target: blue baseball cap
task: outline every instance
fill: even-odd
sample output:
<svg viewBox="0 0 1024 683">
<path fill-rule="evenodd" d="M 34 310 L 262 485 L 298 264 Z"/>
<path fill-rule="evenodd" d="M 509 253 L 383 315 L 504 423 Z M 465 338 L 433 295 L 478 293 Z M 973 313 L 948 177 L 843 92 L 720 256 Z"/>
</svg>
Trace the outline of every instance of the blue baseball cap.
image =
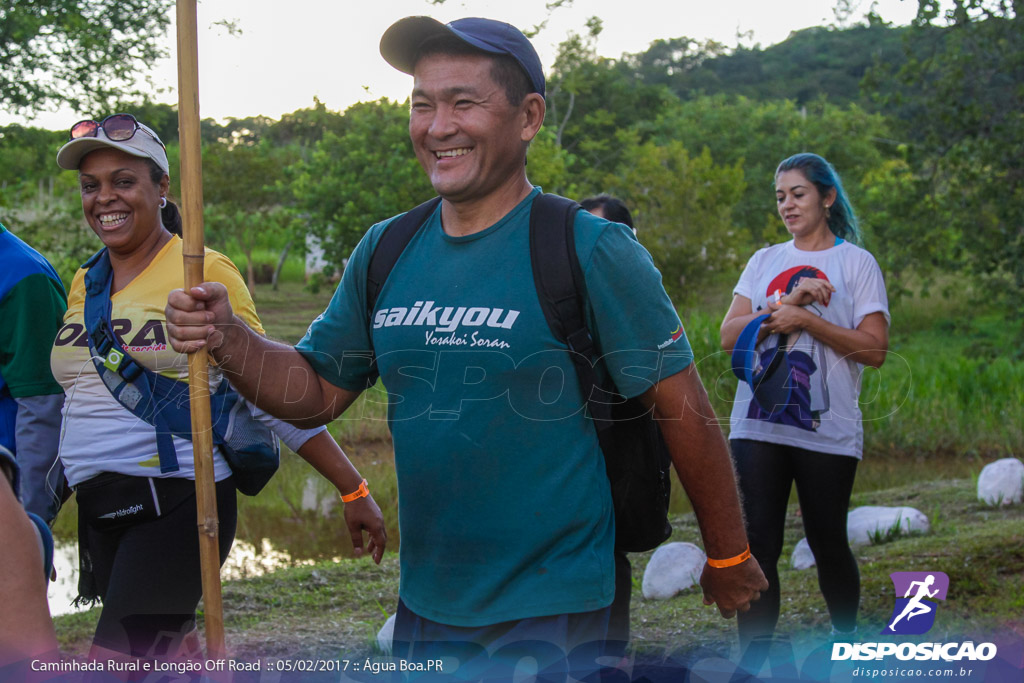
<svg viewBox="0 0 1024 683">
<path fill-rule="evenodd" d="M 401 19 L 386 30 L 380 42 L 380 52 L 387 62 L 400 71 L 412 75 L 421 45 L 429 38 L 444 35 L 453 36 L 471 46 L 488 53 L 508 55 L 516 61 L 527 75 L 534 91 L 545 96 L 545 79 L 538 54 L 530 42 L 520 30 L 508 23 L 485 18 L 463 18 L 444 24 L 431 17 L 423 16 L 413 16 Z"/>
</svg>

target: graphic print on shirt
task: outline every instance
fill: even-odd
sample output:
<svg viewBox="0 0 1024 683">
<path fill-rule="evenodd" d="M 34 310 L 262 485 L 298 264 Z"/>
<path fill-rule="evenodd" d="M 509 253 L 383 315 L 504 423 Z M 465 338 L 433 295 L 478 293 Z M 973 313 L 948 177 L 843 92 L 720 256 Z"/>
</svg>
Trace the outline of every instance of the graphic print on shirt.
<svg viewBox="0 0 1024 683">
<path fill-rule="evenodd" d="M 828 389 L 823 379 L 820 364 L 814 356 L 821 356 L 820 348 L 810 335 L 800 334 L 795 343 L 789 343 L 788 335 L 773 335 L 766 340 L 768 347 L 762 351 L 759 357 L 760 367 L 754 372 L 760 372 L 762 367 L 767 365 L 779 351 L 786 353 L 790 368 L 790 403 L 785 409 L 772 414 L 760 407 L 756 401 L 750 400 L 747 418 L 792 426 L 809 431 L 816 431 L 820 425 L 820 414 L 828 410 Z M 802 265 L 790 268 L 776 275 L 770 282 L 765 293 L 768 300 L 776 303 L 784 296 L 790 294 L 804 278 L 813 278 L 830 281 L 826 274 L 814 266 Z M 807 306 L 813 310 L 818 304 L 814 303 Z M 805 337 L 810 340 L 809 344 L 803 342 Z"/>
<path fill-rule="evenodd" d="M 467 347 L 508 349 L 511 345 L 500 336 L 500 329 L 511 329 L 520 314 L 519 310 L 485 307 L 447 306 L 431 301 L 418 300 L 409 307 L 395 307 L 379 309 L 374 315 L 373 328 L 400 326 L 424 327 L 424 345 L 430 347 Z"/>
<path fill-rule="evenodd" d="M 146 351 L 166 351 L 168 348 L 163 321 L 159 320 L 148 320 L 138 330 L 134 330 L 131 319 L 122 318 L 111 320 L 111 326 L 119 344 L 124 351 L 130 353 L 136 353 Z M 55 341 L 55 346 L 60 347 L 70 345 L 88 347 L 88 335 L 85 331 L 84 325 L 76 322 L 68 322 L 60 330 Z"/>
</svg>

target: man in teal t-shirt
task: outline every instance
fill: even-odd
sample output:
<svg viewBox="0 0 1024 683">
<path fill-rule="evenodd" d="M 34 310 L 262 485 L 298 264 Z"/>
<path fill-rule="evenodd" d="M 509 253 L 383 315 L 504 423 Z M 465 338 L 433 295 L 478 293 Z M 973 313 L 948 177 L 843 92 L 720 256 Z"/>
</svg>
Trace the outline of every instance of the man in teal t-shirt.
<svg viewBox="0 0 1024 683">
<path fill-rule="evenodd" d="M 395 67 L 414 76 L 409 131 L 417 157 L 442 200 L 397 261 L 368 319 L 366 308 L 367 265 L 388 220 L 372 227 L 354 251 L 331 303 L 295 349 L 259 338 L 234 319 L 223 287 L 211 283 L 169 296 L 168 327 L 174 348 L 187 351 L 208 343 L 215 358 L 236 377 L 239 390 L 270 412 L 300 424 L 321 424 L 341 414 L 379 376 L 387 390 L 399 488 L 401 587 L 395 641 L 465 640 L 491 650 L 526 641 L 553 643 L 565 650 L 604 636 L 614 586 L 612 509 L 603 460 L 566 348 L 552 336 L 541 310 L 530 265 L 528 219 L 533 198 L 540 192 L 526 179 L 526 151 L 544 119 L 544 79 L 537 54 L 522 33 L 507 24 L 485 19 L 461 19 L 445 25 L 425 17 L 410 17 L 393 24 L 381 41 L 381 54 Z M 679 320 L 650 257 L 625 227 L 580 211 L 575 222 L 575 241 L 586 289 L 585 315 L 620 392 L 648 402 L 659 416 L 675 463 L 699 518 L 708 556 L 723 559 L 724 568 L 704 570 L 705 599 L 730 617 L 767 587 L 756 562 L 749 559 L 731 466 Z"/>
<path fill-rule="evenodd" d="M 63 486 L 63 470 L 57 458 L 64 391 L 53 377 L 50 367 L 50 350 L 66 310 L 66 296 L 63 285 L 54 269 L 38 252 L 0 225 L 0 367 L 0 444 L 14 453 L 22 473 L 20 495 L 26 509 L 52 524 L 59 510 Z"/>
</svg>

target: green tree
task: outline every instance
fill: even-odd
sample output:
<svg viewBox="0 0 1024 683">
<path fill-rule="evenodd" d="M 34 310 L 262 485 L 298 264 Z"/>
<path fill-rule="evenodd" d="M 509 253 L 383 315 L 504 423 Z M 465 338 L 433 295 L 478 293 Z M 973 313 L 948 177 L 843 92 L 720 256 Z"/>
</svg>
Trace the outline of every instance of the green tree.
<svg viewBox="0 0 1024 683">
<path fill-rule="evenodd" d="M 746 241 L 734 224 L 732 211 L 746 188 L 740 163 L 724 166 L 715 164 L 707 147 L 698 155 L 692 156 L 680 140 L 672 140 L 660 145 L 650 141 L 639 144 L 636 132 L 623 132 L 614 141 L 624 149 L 622 170 L 605 178 L 605 186 L 630 206 L 643 243 L 651 253 L 662 275 L 666 289 L 676 302 L 693 302 L 715 273 L 734 269 L 745 260 Z"/>
<path fill-rule="evenodd" d="M 679 139 L 687 149 L 697 150 L 706 147 L 717 164 L 741 164 L 748 190 L 738 197 L 731 216 L 751 247 L 789 238 L 776 212 L 773 186 L 775 170 L 780 160 L 799 152 L 814 152 L 828 159 L 840 173 L 855 209 L 861 205 L 863 176 L 896 152 L 884 118 L 854 105 L 842 107 L 821 100 L 802 107 L 791 101 L 756 101 L 745 98 L 720 95 L 681 101 L 663 110 L 654 127 L 652 139 L 659 143 Z"/>
<path fill-rule="evenodd" d="M 169 25 L 171 0 L 1 0 L 0 5 L 0 106 L 11 112 L 33 113 L 51 105 L 64 104 L 79 112 L 105 109 L 113 102 L 136 90 L 135 83 L 154 61 L 167 55 L 158 43 Z"/>
<path fill-rule="evenodd" d="M 70 172 L 58 172 L 47 177 L 28 180 L 18 186 L 18 197 L 0 213 L 0 221 L 9 229 L 42 253 L 56 269 L 66 287 L 70 286 L 72 277 L 81 264 L 102 246 L 97 237 L 83 217 L 77 174 Z"/>
<path fill-rule="evenodd" d="M 254 145 L 213 143 L 205 146 L 203 152 L 204 218 L 210 244 L 223 249 L 238 249 L 246 258 L 246 279 L 250 292 L 254 291 L 256 280 L 253 252 L 257 247 L 273 243 L 279 248 L 290 241 L 290 234 L 295 218 L 290 206 L 292 197 L 279 185 L 284 176 L 284 170 L 295 158 L 294 149 L 273 146 L 266 143 Z"/>
<path fill-rule="evenodd" d="M 544 125 L 530 145 L 527 164 L 528 178 L 532 184 L 541 186 L 545 191 L 568 197 L 576 197 L 580 191 L 571 170 L 575 162 L 575 156 L 557 144 L 555 133 L 551 128 Z"/>
<path fill-rule="evenodd" d="M 321 240 L 325 261 L 338 272 L 362 235 L 375 223 L 407 210 L 431 197 L 433 191 L 414 154 L 408 132 L 408 102 L 401 104 L 384 98 L 378 101 L 355 104 L 345 111 L 341 133 L 325 132 L 321 141 L 313 146 L 309 159 L 298 163 L 289 172 L 290 183 L 297 205 L 308 223 L 309 231 Z"/>
<path fill-rule="evenodd" d="M 8 204 L 17 198 L 24 186 L 33 192 L 33 186 L 40 182 L 47 182 L 60 171 L 55 162 L 56 152 L 67 139 L 67 134 L 14 124 L 0 128 L 0 206 Z"/>
<path fill-rule="evenodd" d="M 314 106 L 283 115 L 280 121 L 270 128 L 267 132 L 267 136 L 271 143 L 277 145 L 298 145 L 304 153 L 321 140 L 327 131 L 331 131 L 337 134 L 342 132 L 344 127 L 344 118 L 341 112 L 328 110 L 318 98 L 314 98 Z"/>
<path fill-rule="evenodd" d="M 895 76 L 909 90 L 921 93 L 919 100 L 896 100 L 909 112 L 903 133 L 909 141 L 909 163 L 917 172 L 916 211 L 922 232 L 932 228 L 941 229 L 929 250 L 921 253 L 921 259 L 964 272 L 973 281 L 987 284 L 981 288 L 986 299 L 1003 301 L 1018 313 L 1024 306 L 1018 292 L 1024 290 L 1024 24 L 1022 0 L 953 0 L 949 3 L 921 0 L 916 29 L 920 41 L 928 41 L 928 49 L 912 57 Z"/>
<path fill-rule="evenodd" d="M 545 126 L 555 134 L 554 143 L 570 154 L 569 174 L 576 183 L 587 191 L 599 191 L 606 175 L 617 171 L 622 166 L 621 151 L 614 140 L 620 130 L 642 127 L 645 122 L 652 121 L 673 97 L 664 86 L 637 82 L 629 66 L 615 60 L 597 56 L 596 41 L 602 30 L 601 20 L 593 16 L 587 23 L 587 32 L 583 34 L 572 33 L 561 44 L 548 82 Z"/>
</svg>

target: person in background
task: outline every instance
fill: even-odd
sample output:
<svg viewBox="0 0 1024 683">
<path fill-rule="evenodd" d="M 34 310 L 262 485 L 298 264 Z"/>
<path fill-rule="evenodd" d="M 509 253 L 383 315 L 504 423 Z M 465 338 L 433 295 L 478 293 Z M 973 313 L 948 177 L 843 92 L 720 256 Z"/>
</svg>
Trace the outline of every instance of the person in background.
<svg viewBox="0 0 1024 683">
<path fill-rule="evenodd" d="M 0 225 L 0 367 L 0 445 L 14 453 L 21 470 L 21 490 L 17 491 L 26 509 L 51 524 L 56 517 L 63 498 L 63 472 L 57 457 L 63 391 L 52 375 L 49 360 L 49 349 L 61 325 L 66 308 L 65 290 L 54 268 L 41 254 Z"/>
<path fill-rule="evenodd" d="M 81 565 L 79 599 L 99 599 L 103 605 L 90 656 L 197 657 L 195 614 L 201 591 L 192 441 L 173 437 L 178 469 L 166 471 L 161 465 L 156 429 L 136 416 L 115 399 L 94 366 L 84 327 L 85 268 L 74 274 L 66 317 L 52 349 L 52 371 L 66 393 L 60 454 L 78 501 Z M 167 198 L 170 181 L 165 147 L 154 132 L 129 114 L 116 114 L 101 121 L 79 121 L 56 157 L 59 167 L 78 172 L 84 217 L 103 245 L 111 265 L 110 320 L 123 350 L 141 365 L 177 380 L 188 380 L 187 359 L 168 346 L 164 308 L 168 291 L 183 285 L 181 218 L 175 205 Z M 367 550 L 379 564 L 386 542 L 384 518 L 355 468 L 325 429 L 300 430 L 262 414 L 282 439 L 349 498 L 343 513 L 358 556 L 364 549 L 363 532 L 369 532 Z M 263 333 L 252 299 L 237 269 L 224 255 L 206 249 L 205 278 L 222 283 L 248 329 Z M 230 467 L 217 447 L 214 458 L 221 563 L 226 557 L 233 541 L 236 522 L 236 492 Z M 226 379 L 219 369 L 210 367 L 211 393 Z"/>
<path fill-rule="evenodd" d="M 389 393 L 388 418 L 394 441 L 399 497 L 401 583 L 394 635 L 395 655 L 416 660 L 456 655 L 463 664 L 470 650 L 509 656 L 528 642 L 539 667 L 593 647 L 583 666 L 599 668 L 614 591 L 614 523 L 610 491 L 596 430 L 580 409 L 585 404 L 577 383 L 570 378 L 549 396 L 544 377 L 573 378 L 575 370 L 566 345 L 555 338 L 540 309 L 530 260 L 529 217 L 540 190 L 526 178 L 526 151 L 543 123 L 545 82 L 538 55 L 523 33 L 509 24 L 485 18 L 463 18 L 444 24 L 428 17 L 407 17 L 390 26 L 380 41 L 384 59 L 413 78 L 409 130 L 414 152 L 440 199 L 401 254 L 370 312 L 367 308 L 368 264 L 378 243 L 394 223 L 388 219 L 371 227 L 354 251 L 331 303 L 295 348 L 267 341 L 238 322 L 226 288 L 213 282 L 169 294 L 167 312 L 172 345 L 185 352 L 207 346 L 215 359 L 234 374 L 240 392 L 274 415 L 308 426 L 334 419 L 379 378 Z M 588 299 L 584 304 L 621 393 L 641 400 L 665 420 L 664 437 L 696 511 L 709 557 L 722 559 L 723 568 L 705 567 L 701 580 L 706 604 L 716 603 L 725 618 L 747 608 L 766 584 L 755 562 L 750 561 L 731 464 L 721 431 L 704 417 L 712 412 L 678 317 L 650 257 L 624 227 L 579 210 L 573 232 Z M 289 387 L 289 378 L 301 378 L 302 389 Z"/>
<path fill-rule="evenodd" d="M 623 201 L 610 195 L 603 193 L 580 200 L 581 207 L 593 214 L 610 221 L 623 224 L 630 228 L 636 237 L 637 231 L 634 225 L 631 213 Z"/>
<path fill-rule="evenodd" d="M 882 274 L 873 256 L 860 246 L 856 217 L 835 168 L 819 155 L 803 153 L 782 160 L 775 174 L 777 210 L 793 239 L 761 249 L 751 257 L 734 290 L 734 298 L 721 326 L 722 349 L 733 351 L 745 327 L 767 313 L 758 330 L 756 354 L 763 368 L 781 352 L 792 371 L 785 380 L 792 392 L 784 401 L 758 397 L 746 382 L 739 382 L 731 417 L 730 443 L 738 477 L 751 548 L 771 586 L 762 599 L 737 618 L 741 651 L 748 665 L 759 667 L 780 614 L 779 560 L 788 501 L 795 481 L 808 542 L 815 558 L 819 582 L 835 631 L 846 634 L 856 631 L 860 584 L 857 564 L 848 544 L 846 518 L 857 466 L 862 456 L 863 430 L 858 399 L 863 366 L 880 367 L 886 358 L 890 317 Z"/>
</svg>

